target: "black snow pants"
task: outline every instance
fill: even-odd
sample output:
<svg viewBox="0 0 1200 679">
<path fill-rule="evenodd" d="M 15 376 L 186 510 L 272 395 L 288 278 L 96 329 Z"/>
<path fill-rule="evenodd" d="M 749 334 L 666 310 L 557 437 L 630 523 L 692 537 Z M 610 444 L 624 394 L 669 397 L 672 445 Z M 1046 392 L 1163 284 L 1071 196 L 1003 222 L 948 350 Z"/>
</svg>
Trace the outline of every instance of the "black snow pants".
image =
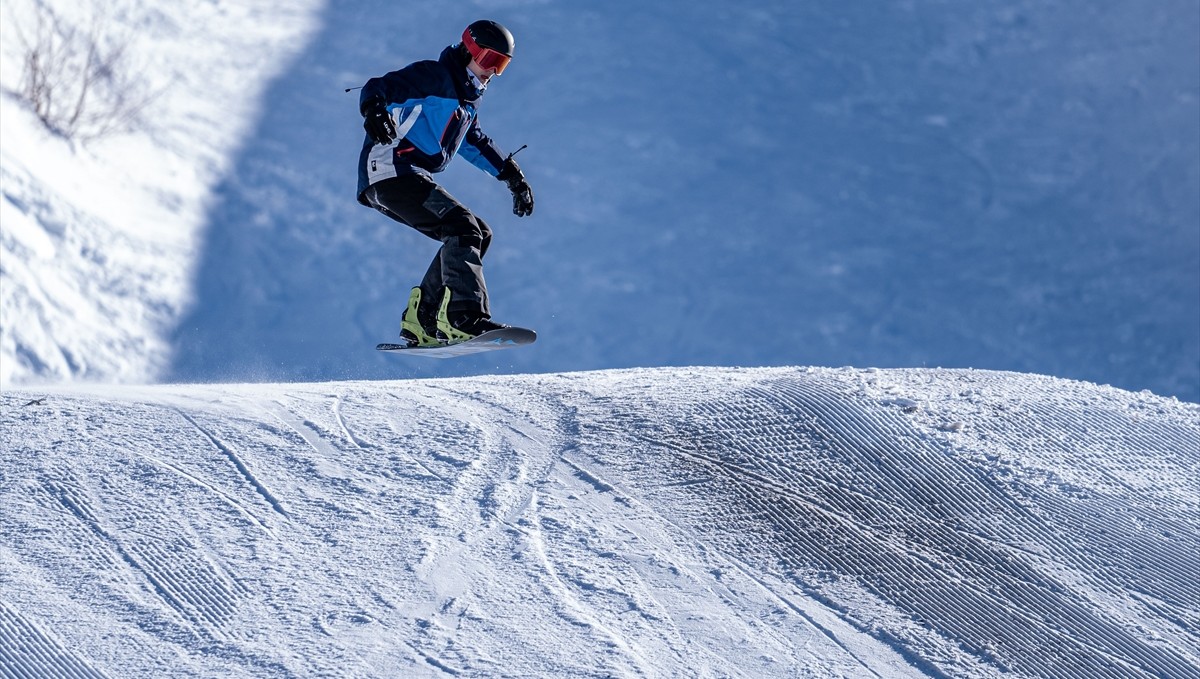
<svg viewBox="0 0 1200 679">
<path fill-rule="evenodd" d="M 482 260 L 491 242 L 492 232 L 489 226 L 460 203 L 426 174 L 412 173 L 382 180 L 369 186 L 363 194 L 364 201 L 390 218 L 412 227 L 423 234 L 442 243 L 420 283 L 421 295 L 418 319 L 426 328 L 432 327 L 446 287 L 451 290 L 451 302 L 447 310 L 450 321 L 455 324 L 459 319 L 481 316 L 490 319 L 490 308 L 482 267 Z"/>
</svg>

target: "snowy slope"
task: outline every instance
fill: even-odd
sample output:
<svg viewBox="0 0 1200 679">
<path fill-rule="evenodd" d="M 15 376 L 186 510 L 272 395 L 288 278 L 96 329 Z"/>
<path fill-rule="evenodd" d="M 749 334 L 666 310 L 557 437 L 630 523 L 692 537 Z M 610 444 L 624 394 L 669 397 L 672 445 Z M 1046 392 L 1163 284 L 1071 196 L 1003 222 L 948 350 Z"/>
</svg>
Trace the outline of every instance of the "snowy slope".
<svg viewBox="0 0 1200 679">
<path fill-rule="evenodd" d="M 259 110 L 262 83 L 277 75 L 314 28 L 313 11 L 317 2 L 221 1 L 188 3 L 151 3 L 134 0 L 15 0 L 4 5 L 0 45 L 0 264 L 0 382 L 85 379 L 141 382 L 158 378 L 173 358 L 169 335 L 194 300 L 193 279 L 214 185 L 223 177 Z M 47 130 L 18 95 L 23 85 L 24 46 L 37 35 L 39 7 L 48 7 L 60 17 L 63 31 L 86 32 L 96 15 L 105 16 L 101 38 L 127 44 L 127 69 L 153 98 L 134 130 L 80 145 Z"/>
<path fill-rule="evenodd" d="M 1193 1 L 979 0 L 967 3 L 814 1 L 549 3 L 506 0 L 470 3 L 221 0 L 181 3 L 115 0 L 113 21 L 136 36 L 133 46 L 159 97 L 146 130 L 78 149 L 44 133 L 11 93 L 21 78 L 13 28 L 36 0 L 5 4 L 0 132 L 0 378 L 10 383 L 79 379 L 135 381 L 308 381 L 707 364 L 991 368 L 1056 375 L 1200 401 L 1200 6 Z M 449 190 L 484 217 L 497 232 L 487 271 L 498 319 L 540 329 L 538 350 L 436 365 L 395 361 L 368 348 L 396 337 L 400 307 L 437 245 L 354 203 L 355 165 L 362 137 L 355 96 L 342 90 L 405 63 L 434 56 L 480 15 L 499 19 L 517 31 L 518 59 L 488 93 L 480 113 L 486 129 L 508 150 L 529 144 L 520 157 L 537 194 L 538 210 L 529 220 L 512 218 L 505 189 L 462 162 L 442 176 Z M 76 0 L 43 0 L 72 9 Z"/>
<path fill-rule="evenodd" d="M 196 277 L 197 304 L 178 329 L 171 381 L 299 381 L 687 365 L 792 365 L 991 368 L 1055 375 L 1200 401 L 1200 25 L 1196 1 L 978 0 L 971 2 L 866 2 L 767 0 L 752 3 L 610 0 L 601 4 L 492 1 L 463 8 L 442 3 L 333 2 L 321 13 L 319 34 L 265 93 L 274 113 L 263 117 L 218 191 Z M 395 337 L 400 309 L 437 245 L 352 202 L 362 132 L 354 97 L 341 90 L 400 65 L 435 55 L 461 32 L 463 22 L 485 14 L 516 31 L 518 57 L 481 103 L 480 124 L 509 151 L 528 143 L 520 158 L 538 198 L 532 218 L 513 218 L 505 188 L 462 162 L 441 176 L 450 192 L 480 213 L 496 231 L 486 273 L 498 319 L 540 330 L 538 351 L 435 365 L 391 360 L 361 349 Z"/>
<path fill-rule="evenodd" d="M 1053 379 L 992 372 L 710 368 L 604 372 L 428 381 L 140 387 L 80 386 L 3 393 L 0 508 L 0 676 L 328 676 L 1079 677 L 1200 677 L 1200 407 L 1154 396 Z"/>
</svg>

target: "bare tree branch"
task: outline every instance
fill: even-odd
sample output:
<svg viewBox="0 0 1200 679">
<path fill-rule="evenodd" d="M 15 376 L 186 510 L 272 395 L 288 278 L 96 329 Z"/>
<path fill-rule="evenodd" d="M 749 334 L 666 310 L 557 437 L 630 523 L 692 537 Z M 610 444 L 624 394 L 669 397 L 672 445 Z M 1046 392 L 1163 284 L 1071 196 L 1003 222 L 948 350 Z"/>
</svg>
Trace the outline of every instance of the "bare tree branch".
<svg viewBox="0 0 1200 679">
<path fill-rule="evenodd" d="M 93 3 L 91 20 L 82 29 L 46 6 L 39 6 L 32 37 L 17 24 L 17 31 L 25 56 L 21 94 L 48 128 L 68 138 L 86 142 L 135 129 L 142 121 L 142 113 L 155 97 L 146 88 L 144 79 L 135 70 L 129 57 L 131 36 L 114 31 L 100 0 Z"/>
</svg>

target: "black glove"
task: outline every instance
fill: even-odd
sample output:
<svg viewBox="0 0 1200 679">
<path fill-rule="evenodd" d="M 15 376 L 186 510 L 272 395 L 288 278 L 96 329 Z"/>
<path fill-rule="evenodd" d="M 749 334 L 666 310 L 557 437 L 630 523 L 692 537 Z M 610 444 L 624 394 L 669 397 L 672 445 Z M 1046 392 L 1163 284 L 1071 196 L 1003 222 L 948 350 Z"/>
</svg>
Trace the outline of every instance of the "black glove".
<svg viewBox="0 0 1200 679">
<path fill-rule="evenodd" d="M 394 122 L 386 108 L 386 102 L 382 99 L 376 98 L 364 103 L 362 110 L 364 117 L 364 128 L 367 134 L 376 144 L 387 145 L 393 142 L 397 133 Z"/>
<path fill-rule="evenodd" d="M 534 202 L 532 190 L 515 160 L 510 156 L 506 160 L 504 165 L 497 178 L 506 183 L 513 197 L 513 213 L 520 217 L 531 215 L 534 207 Z"/>
</svg>

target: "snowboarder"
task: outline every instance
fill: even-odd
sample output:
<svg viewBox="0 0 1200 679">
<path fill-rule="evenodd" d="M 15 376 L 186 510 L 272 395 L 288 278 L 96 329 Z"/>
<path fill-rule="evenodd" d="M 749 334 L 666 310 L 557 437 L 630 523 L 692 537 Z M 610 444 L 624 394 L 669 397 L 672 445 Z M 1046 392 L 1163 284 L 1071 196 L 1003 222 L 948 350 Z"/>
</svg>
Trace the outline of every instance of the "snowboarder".
<svg viewBox="0 0 1200 679">
<path fill-rule="evenodd" d="M 491 330 L 508 327 L 493 321 L 481 263 L 493 236 L 490 227 L 435 182 L 430 175 L 444 170 L 456 153 L 507 185 L 513 197 L 513 211 L 518 216 L 531 215 L 534 205 L 532 190 L 511 154 L 507 155 L 479 128 L 477 104 L 492 79 L 503 73 L 513 57 L 514 37 L 503 25 L 487 19 L 471 23 L 463 32 L 461 42 L 445 48 L 437 60 L 420 61 L 366 82 L 359 98 L 367 136 L 359 160 L 358 201 L 442 243 L 419 286 L 413 288 L 402 317 L 401 336 L 411 347 L 435 346 L 443 342 L 461 342 Z"/>
</svg>

